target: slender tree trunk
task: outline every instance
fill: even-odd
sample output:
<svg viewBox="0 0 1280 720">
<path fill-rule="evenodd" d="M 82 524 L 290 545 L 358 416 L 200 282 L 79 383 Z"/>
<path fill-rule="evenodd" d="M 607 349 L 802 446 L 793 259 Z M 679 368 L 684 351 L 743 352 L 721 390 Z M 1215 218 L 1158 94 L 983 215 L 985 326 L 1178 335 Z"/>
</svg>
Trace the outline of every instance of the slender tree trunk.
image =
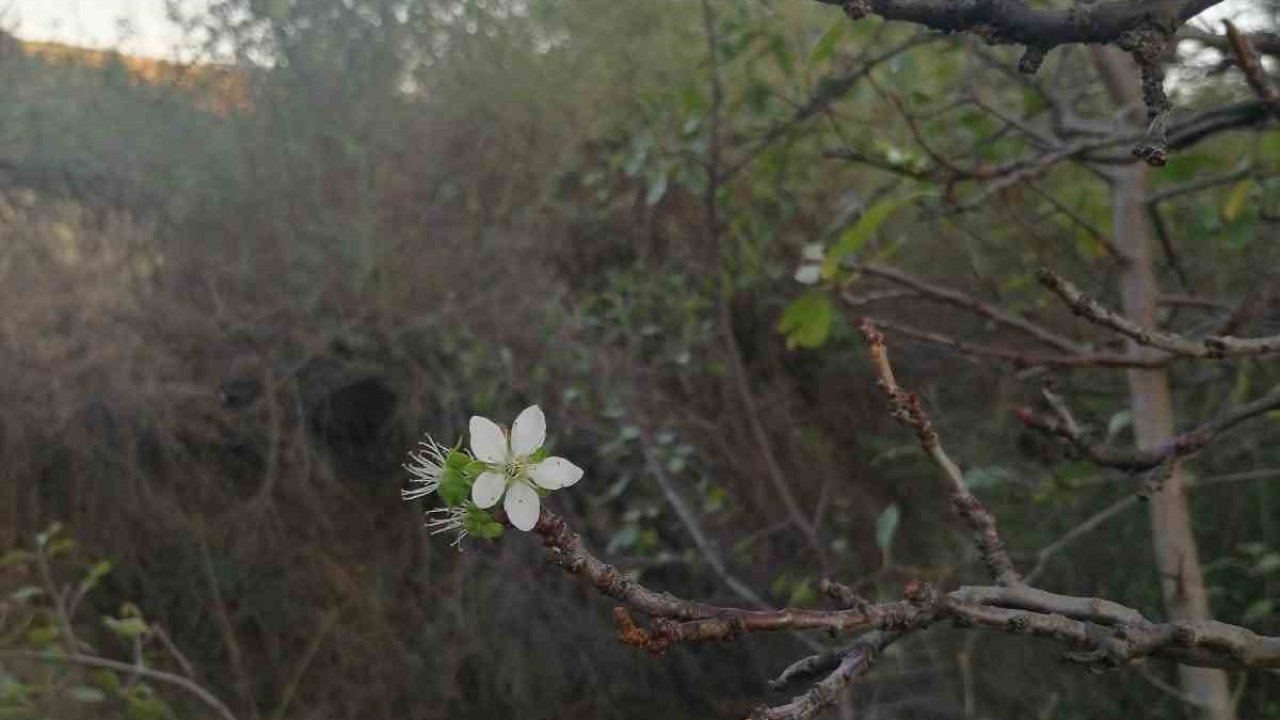
<svg viewBox="0 0 1280 720">
<path fill-rule="evenodd" d="M 1172 619 L 1209 620 L 1211 616 L 1190 515 L 1183 474 L 1177 468 L 1150 501 L 1154 552 L 1167 613 Z M 1111 189 L 1114 244 L 1128 257 L 1120 278 L 1124 314 L 1130 319 L 1147 326 L 1155 326 L 1159 288 L 1156 280 L 1151 226 L 1145 200 L 1148 193 L 1150 168 L 1142 162 L 1136 162 L 1114 173 Z M 1141 450 L 1163 445 L 1175 436 L 1174 414 L 1167 370 L 1136 369 L 1128 371 L 1130 400 L 1137 443 Z M 1226 672 L 1218 669 L 1179 666 L 1179 681 L 1183 695 L 1201 708 L 1196 715 L 1202 720 L 1231 720 L 1234 716 Z M 1142 106 L 1136 66 L 1125 67 L 1129 58 L 1110 47 L 1095 49 L 1095 63 L 1114 99 L 1122 106 Z M 1150 349 L 1130 343 L 1130 351 L 1135 354 L 1150 353 Z"/>
</svg>

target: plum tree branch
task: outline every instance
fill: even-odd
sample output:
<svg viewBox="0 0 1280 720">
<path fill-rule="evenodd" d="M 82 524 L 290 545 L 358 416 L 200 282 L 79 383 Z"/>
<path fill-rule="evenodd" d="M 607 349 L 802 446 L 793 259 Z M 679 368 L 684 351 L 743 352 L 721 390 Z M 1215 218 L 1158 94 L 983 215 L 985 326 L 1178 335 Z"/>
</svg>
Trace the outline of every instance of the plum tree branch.
<svg viewBox="0 0 1280 720">
<path fill-rule="evenodd" d="M 1211 336 L 1197 341 L 1179 334 L 1140 325 L 1107 308 L 1084 293 L 1069 281 L 1043 267 L 1037 274 L 1041 283 L 1060 297 L 1074 313 L 1094 323 L 1123 335 L 1142 345 L 1159 349 L 1180 356 L 1194 358 L 1220 358 L 1280 353 L 1280 335 L 1254 338 L 1239 338 L 1231 336 Z"/>
<path fill-rule="evenodd" d="M 1280 384 L 1264 395 L 1252 401 L 1223 412 L 1216 417 L 1193 429 L 1178 435 L 1160 446 L 1136 452 L 1120 451 L 1090 440 L 1066 407 L 1065 402 L 1052 391 L 1045 389 L 1044 394 L 1056 417 L 1050 418 L 1039 415 L 1027 408 L 1020 408 L 1015 414 L 1028 428 L 1060 437 L 1085 458 L 1096 465 L 1132 472 L 1151 470 L 1165 463 L 1181 459 L 1202 449 L 1223 432 L 1243 422 L 1280 408 Z"/>
<path fill-rule="evenodd" d="M 1126 42 L 1126 34 L 1153 26 L 1170 35 L 1192 17 L 1217 4 L 1222 0 L 1140 0 L 1136 2 L 1113 0 L 1065 9 L 1036 8 L 1020 0 L 964 0 L 957 2 L 946 0 L 816 0 L 821 3 L 842 6 L 851 17 L 857 19 L 870 15 L 922 25 L 941 32 L 973 32 L 992 43 L 1016 44 L 1043 49 L 1069 44 L 1109 44 Z"/>
<path fill-rule="evenodd" d="M 1242 627 L 1210 620 L 1154 622 L 1130 607 L 1106 599 L 1052 593 L 1030 586 L 1018 575 L 998 533 L 995 518 L 967 488 L 960 467 L 947 455 L 918 397 L 898 387 L 882 336 L 868 320 L 858 324 L 868 343 L 873 370 L 896 418 L 914 430 L 921 447 L 942 472 L 954 509 L 974 533 L 979 552 L 996 585 L 963 587 L 943 593 L 926 583 L 908 581 L 901 601 L 871 603 L 837 582 L 823 582 L 824 590 L 840 604 L 837 609 L 748 609 L 707 604 L 650 589 L 590 552 L 582 538 L 561 518 L 544 507 L 533 531 L 541 536 L 549 561 L 620 603 L 614 611 L 618 640 L 659 655 L 678 642 L 730 641 L 752 632 L 823 630 L 835 636 L 858 633 L 858 638 L 843 650 L 821 652 L 790 664 L 771 685 L 774 689 L 820 677 L 807 691 L 781 706 L 757 708 L 751 720 L 809 720 L 831 705 L 849 683 L 869 671 L 878 655 L 896 640 L 945 620 L 960 628 L 974 628 L 1047 639 L 1066 646 L 1069 661 L 1104 669 L 1124 666 L 1151 656 L 1191 666 L 1269 669 L 1280 668 L 1280 637 L 1263 636 Z M 1258 400 L 1206 424 L 1211 435 L 1257 413 Z M 1064 404 L 1050 399 L 1067 433 L 1083 434 Z M 1265 399 L 1280 406 L 1280 386 Z M 1090 522 L 1098 523 L 1118 511 L 1112 507 Z M 638 624 L 631 612 L 648 615 L 647 625 Z M 1042 553 L 1040 566 L 1052 550 Z"/>
</svg>

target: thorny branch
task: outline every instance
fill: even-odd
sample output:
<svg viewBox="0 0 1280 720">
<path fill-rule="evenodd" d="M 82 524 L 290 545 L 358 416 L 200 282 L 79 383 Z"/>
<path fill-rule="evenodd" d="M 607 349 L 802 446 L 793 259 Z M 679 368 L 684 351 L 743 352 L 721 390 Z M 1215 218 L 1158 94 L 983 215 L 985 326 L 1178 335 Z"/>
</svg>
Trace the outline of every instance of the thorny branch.
<svg viewBox="0 0 1280 720">
<path fill-rule="evenodd" d="M 897 419 L 913 429 L 921 446 L 940 469 L 955 510 L 973 532 L 981 556 L 996 584 L 941 592 L 926 583 L 908 582 L 901 601 L 871 603 L 838 582 L 824 581 L 823 588 L 840 606 L 835 609 L 748 609 L 705 604 L 651 589 L 594 555 L 565 520 L 544 508 L 534 531 L 542 537 L 549 561 L 620 603 L 614 612 L 619 640 L 658 655 L 680 642 L 727 641 L 755 632 L 823 630 L 835 637 L 858 634 L 846 648 L 821 652 L 792 663 L 770 684 L 775 690 L 804 681 L 814 685 L 784 705 L 757 708 L 750 720 L 808 720 L 832 704 L 844 688 L 872 668 L 876 659 L 891 643 L 938 623 L 1048 639 L 1067 647 L 1066 660 L 1102 669 L 1125 666 L 1151 656 L 1193 666 L 1280 669 L 1280 637 L 1261 636 L 1245 628 L 1214 621 L 1154 622 L 1134 609 L 1105 599 L 1052 593 L 1030 586 L 1019 577 L 999 536 L 995 519 L 966 488 L 961 470 L 946 453 L 918 397 L 897 385 L 882 336 L 868 320 L 859 326 L 868 342 L 873 369 Z M 1079 427 L 1061 402 L 1054 404 L 1068 433 L 1081 434 Z M 1219 418 L 1215 432 L 1239 421 L 1235 412 Z M 649 616 L 647 624 L 637 622 L 632 612 Z M 1272 392 L 1280 404 L 1280 388 Z"/>
</svg>

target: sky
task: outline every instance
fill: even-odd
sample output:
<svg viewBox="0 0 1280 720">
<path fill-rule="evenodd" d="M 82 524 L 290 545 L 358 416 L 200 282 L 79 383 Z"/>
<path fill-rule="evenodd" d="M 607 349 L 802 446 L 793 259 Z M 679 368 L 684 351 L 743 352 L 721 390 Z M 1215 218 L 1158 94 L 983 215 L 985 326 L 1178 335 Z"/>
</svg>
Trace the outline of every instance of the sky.
<svg viewBox="0 0 1280 720">
<path fill-rule="evenodd" d="M 0 0 L 0 26 L 13 32 L 19 37 L 31 40 L 47 40 L 100 48 L 112 47 L 127 53 L 163 58 L 173 56 L 176 45 L 182 41 L 181 33 L 166 19 L 164 0 Z M 1215 21 L 1223 17 L 1240 17 L 1242 9 L 1246 17 L 1252 0 L 1229 0 L 1203 14 L 1200 19 Z M 200 0 L 185 0 L 184 7 L 189 7 Z M 1213 29 L 1221 32 L 1220 26 Z"/>
<path fill-rule="evenodd" d="M 0 24 L 20 38 L 31 40 L 46 40 L 102 48 L 113 47 L 127 53 L 157 57 L 169 57 L 182 38 L 177 28 L 166 19 L 164 0 L 0 0 Z"/>
</svg>

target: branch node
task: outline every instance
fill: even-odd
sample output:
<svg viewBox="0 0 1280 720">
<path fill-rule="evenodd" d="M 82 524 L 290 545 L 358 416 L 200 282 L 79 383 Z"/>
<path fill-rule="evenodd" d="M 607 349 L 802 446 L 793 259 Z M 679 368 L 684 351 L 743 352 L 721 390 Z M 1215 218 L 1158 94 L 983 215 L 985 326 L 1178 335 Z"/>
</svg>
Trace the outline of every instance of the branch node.
<svg viewBox="0 0 1280 720">
<path fill-rule="evenodd" d="M 1035 75 L 1044 63 L 1049 47 L 1029 45 L 1025 49 L 1023 54 L 1019 60 L 1018 67 L 1019 72 L 1030 75 Z"/>
<path fill-rule="evenodd" d="M 845 14 L 853 21 L 858 21 L 872 14 L 873 10 L 869 0 L 844 0 L 841 6 Z"/>
</svg>

